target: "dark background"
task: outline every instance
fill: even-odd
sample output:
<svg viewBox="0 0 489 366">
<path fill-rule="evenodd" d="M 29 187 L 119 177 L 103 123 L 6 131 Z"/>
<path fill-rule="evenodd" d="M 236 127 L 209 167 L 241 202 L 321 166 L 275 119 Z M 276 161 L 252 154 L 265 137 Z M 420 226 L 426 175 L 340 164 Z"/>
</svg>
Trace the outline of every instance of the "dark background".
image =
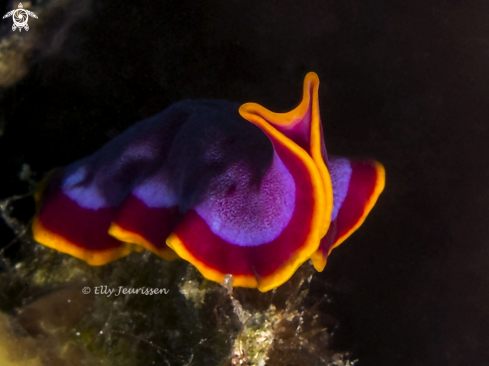
<svg viewBox="0 0 489 366">
<path fill-rule="evenodd" d="M 336 347 L 353 351 L 360 365 L 489 365 L 489 214 L 488 170 L 489 62 L 489 3 L 483 1 L 355 0 L 308 1 L 270 0 L 143 1 L 126 3 L 105 1 L 73 1 L 29 21 L 30 31 L 21 37 L 33 37 L 36 42 L 27 58 L 30 72 L 18 84 L 0 89 L 0 169 L 1 199 L 28 189 L 17 177 L 23 163 L 29 164 L 39 177 L 50 169 L 89 154 L 126 127 L 184 98 L 221 98 L 242 102 L 254 101 L 276 111 L 287 111 L 299 104 L 303 77 L 309 71 L 316 71 L 321 79 L 320 104 L 328 152 L 348 156 L 370 156 L 384 163 L 387 174 L 386 189 L 362 228 L 332 253 L 325 271 L 316 277 L 315 292 L 327 288 L 331 302 L 322 306 L 342 323 L 336 334 Z M 2 244 L 8 243 L 14 236 L 2 222 L 0 230 Z M 32 203 L 25 203 L 17 212 L 27 220 L 33 212 Z M 11 36 L 11 19 L 0 22 L 3 37 Z M 9 11 L 17 2 L 0 6 Z M 15 258 L 15 247 L 7 253 Z M 50 2 L 32 3 L 40 7 Z"/>
</svg>

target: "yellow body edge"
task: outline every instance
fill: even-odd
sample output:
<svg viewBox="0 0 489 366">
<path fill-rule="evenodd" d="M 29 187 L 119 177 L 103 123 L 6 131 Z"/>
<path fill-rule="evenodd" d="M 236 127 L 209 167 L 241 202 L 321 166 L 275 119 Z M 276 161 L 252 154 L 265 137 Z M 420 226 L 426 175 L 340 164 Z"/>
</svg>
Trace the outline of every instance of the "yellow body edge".
<svg viewBox="0 0 489 366">
<path fill-rule="evenodd" d="M 309 234 L 304 243 L 281 268 L 270 275 L 257 280 L 254 276 L 234 276 L 233 286 L 256 288 L 263 292 L 276 288 L 288 280 L 305 261 L 311 259 L 316 270 L 321 271 L 325 268 L 327 258 L 318 249 L 321 238 L 328 232 L 333 204 L 332 182 L 321 152 L 320 119 L 318 101 L 319 78 L 315 72 L 309 72 L 304 79 L 303 96 L 301 103 L 292 111 L 284 113 L 275 113 L 255 103 L 245 103 L 239 109 L 240 115 L 261 128 L 270 136 L 294 153 L 298 159 L 303 162 L 310 174 L 314 200 L 315 201 Z M 35 240 L 48 247 L 81 259 L 94 266 L 105 264 L 128 255 L 133 251 L 140 251 L 142 246 L 166 260 L 173 260 L 180 257 L 193 264 L 207 279 L 221 283 L 226 275 L 210 267 L 196 258 L 175 233 L 170 234 L 166 242 L 170 249 L 156 249 L 151 243 L 138 234 L 127 231 L 113 222 L 108 233 L 125 244 L 122 247 L 98 252 L 82 248 L 70 242 L 61 236 L 46 229 L 35 216 L 32 227 Z M 312 90 L 311 125 L 311 156 L 303 149 L 270 125 L 264 118 L 271 120 L 274 125 L 285 127 L 292 126 L 307 112 L 311 98 L 310 86 Z M 364 221 L 376 202 L 385 185 L 385 168 L 376 161 L 377 179 L 374 191 L 365 206 L 363 215 L 351 229 L 337 240 L 328 253 L 349 237 Z M 41 194 L 51 173 L 39 184 L 35 197 L 37 205 L 41 200 Z"/>
<path fill-rule="evenodd" d="M 362 215 L 355 225 L 347 232 L 343 235 L 337 239 L 328 252 L 326 256 L 319 250 L 311 257 L 311 259 L 316 270 L 320 272 L 324 269 L 327 259 L 332 250 L 341 244 L 359 228 L 364 222 L 377 201 L 380 195 L 385 187 L 385 167 L 380 163 L 374 160 L 374 165 L 377 173 L 376 176 L 376 181 L 374 189 L 366 204 Z"/>
<path fill-rule="evenodd" d="M 267 120 L 272 124 L 282 127 L 293 127 L 307 112 L 312 99 L 311 111 L 310 144 L 311 156 L 316 165 L 322 180 L 324 192 L 326 197 L 325 212 L 326 217 L 330 217 L 333 209 L 333 192 L 331 178 L 321 152 L 321 135 L 319 105 L 318 95 L 319 83 L 318 75 L 314 72 L 308 72 L 304 78 L 302 99 L 299 105 L 291 111 L 284 113 L 275 113 L 256 103 L 246 103 L 239 110 L 241 115 L 241 109 L 245 109 L 248 115 L 257 115 Z M 320 237 L 324 237 L 329 229 L 330 219 L 323 220 Z M 243 118 L 247 118 L 242 115 Z"/>
<path fill-rule="evenodd" d="M 219 283 L 223 281 L 226 274 L 218 271 L 210 267 L 205 263 L 196 258 L 187 248 L 181 239 L 173 232 L 166 240 L 167 245 L 172 249 L 183 259 L 195 266 L 206 279 Z M 234 276 L 233 287 L 242 287 L 255 288 L 258 286 L 258 282 L 254 276 L 238 275 Z"/>
<path fill-rule="evenodd" d="M 275 272 L 267 276 L 258 279 L 254 276 L 238 275 L 234 277 L 233 286 L 240 287 L 248 287 L 253 288 L 257 287 L 260 291 L 265 292 L 277 287 L 284 283 L 294 274 L 298 267 L 308 260 L 313 253 L 317 251 L 320 242 L 321 224 L 325 218 L 325 196 L 322 179 L 315 163 L 308 153 L 273 127 L 261 117 L 257 115 L 253 112 L 255 103 L 248 103 L 241 106 L 239 110 L 240 115 L 245 119 L 261 128 L 272 140 L 283 145 L 304 163 L 309 173 L 313 192 L 314 205 L 309 234 L 305 240 L 303 245 Z M 208 266 L 208 265 L 198 259 L 188 250 L 183 241 L 179 238 L 177 234 L 173 233 L 167 238 L 167 245 L 171 248 L 182 258 L 194 265 L 202 274 L 207 279 L 217 282 L 222 282 L 226 274 Z M 251 106 L 251 110 L 247 109 Z"/>
<path fill-rule="evenodd" d="M 295 125 L 307 111 L 309 106 L 310 98 L 309 85 L 312 84 L 313 92 L 317 97 L 317 92 L 319 84 L 319 80 L 317 74 L 313 72 L 309 72 L 304 78 L 303 87 L 303 95 L 300 104 L 295 108 L 289 112 L 281 113 L 272 112 L 259 104 L 255 103 L 246 103 L 242 105 L 242 107 L 246 105 L 247 112 L 251 114 L 256 114 L 261 116 L 265 119 L 270 120 L 275 124 L 282 127 L 291 127 Z"/>
<path fill-rule="evenodd" d="M 323 271 L 326 265 L 327 261 L 327 256 L 323 255 L 323 253 L 319 250 L 318 250 L 311 256 L 311 260 L 313 265 L 316 270 L 316 271 L 321 272 Z"/>
<path fill-rule="evenodd" d="M 34 196 L 36 211 L 39 211 L 41 207 L 41 203 L 43 194 L 51 177 L 53 174 L 57 169 L 58 168 L 54 168 L 47 172 L 44 176 L 39 183 L 36 184 L 36 186 Z"/>
<path fill-rule="evenodd" d="M 50 231 L 44 227 L 36 216 L 33 221 L 32 227 L 34 240 L 48 247 L 56 250 L 60 252 L 68 254 L 84 261 L 93 266 L 98 266 L 103 265 L 126 256 L 132 252 L 134 248 L 131 245 L 123 243 L 122 247 L 100 251 L 95 251 L 82 248 L 67 240 L 60 235 Z"/>
<path fill-rule="evenodd" d="M 319 110 L 318 90 L 319 86 L 319 79 L 316 73 L 311 72 L 306 75 L 304 82 L 304 92 L 308 91 L 306 83 L 310 82 L 312 86 L 312 105 L 311 116 L 312 120 L 311 125 L 310 148 L 311 152 L 311 157 L 316 164 L 322 180 L 325 194 L 327 197 L 326 201 L 325 214 L 328 220 L 324 220 L 323 226 L 321 234 L 321 238 L 325 236 L 329 228 L 331 215 L 333 208 L 333 191 L 331 178 L 321 152 L 321 127 L 320 129 L 321 122 Z"/>
<path fill-rule="evenodd" d="M 108 231 L 110 235 L 119 240 L 126 243 L 134 244 L 150 251 L 155 254 L 164 259 L 170 261 L 180 258 L 172 249 L 168 247 L 163 249 L 158 249 L 142 236 L 136 233 L 126 230 L 115 223 L 112 223 Z"/>
<path fill-rule="evenodd" d="M 295 272 L 299 266 L 309 259 L 319 246 L 324 221 L 329 219 L 326 215 L 325 209 L 327 205 L 323 182 L 317 166 L 307 152 L 273 127 L 261 117 L 247 110 L 249 104 L 245 104 L 240 107 L 239 112 L 243 118 L 244 118 L 260 127 L 266 134 L 278 143 L 282 144 L 300 160 L 303 162 L 310 175 L 314 201 L 314 205 L 309 233 L 303 244 L 282 267 L 270 275 L 259 279 L 259 283 L 258 287 L 260 291 L 264 292 L 279 286 L 289 279 Z"/>
<path fill-rule="evenodd" d="M 102 251 L 95 251 L 82 248 L 64 238 L 63 236 L 52 232 L 43 226 L 36 215 L 33 220 L 32 227 L 33 236 L 34 240 L 47 247 L 72 256 L 82 260 L 93 266 L 100 266 L 124 257 L 131 253 L 135 249 L 130 245 L 125 244 L 120 247 Z M 34 195 L 37 212 L 41 207 L 43 193 L 47 186 L 49 180 L 53 174 L 57 170 L 56 168 L 49 171 L 37 185 Z"/>
</svg>

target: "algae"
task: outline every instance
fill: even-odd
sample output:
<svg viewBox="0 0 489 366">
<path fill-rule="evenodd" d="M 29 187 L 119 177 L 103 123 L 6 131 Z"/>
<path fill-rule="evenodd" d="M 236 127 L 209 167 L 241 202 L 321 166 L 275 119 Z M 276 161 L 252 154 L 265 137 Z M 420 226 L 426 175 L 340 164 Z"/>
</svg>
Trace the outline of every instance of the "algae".
<svg viewBox="0 0 489 366">
<path fill-rule="evenodd" d="M 0 356 L 7 351 L 11 364 L 40 365 L 148 365 L 152 364 L 173 365 L 246 365 L 250 366 L 299 365 L 351 365 L 347 354 L 334 352 L 331 348 L 331 333 L 337 323 L 319 310 L 317 304 L 308 305 L 309 285 L 314 272 L 311 263 L 305 263 L 285 285 L 264 294 L 255 289 L 233 288 L 230 274 L 221 285 L 204 279 L 194 267 L 180 259 L 169 263 L 146 251 L 133 254 L 105 266 L 93 267 L 80 260 L 40 245 L 33 241 L 27 225 L 12 217 L 12 207 L 17 200 L 11 198 L 0 203 L 2 216 L 18 235 L 13 245 L 19 246 L 16 259 L 1 257 L 3 270 L 0 274 L 0 306 L 4 338 L 0 340 Z M 120 287 L 131 289 L 165 289 L 161 293 L 150 295 L 141 293 L 123 294 Z M 20 342 L 21 347 L 10 347 L 11 342 Z M 76 363 L 71 359 L 76 353 Z"/>
</svg>

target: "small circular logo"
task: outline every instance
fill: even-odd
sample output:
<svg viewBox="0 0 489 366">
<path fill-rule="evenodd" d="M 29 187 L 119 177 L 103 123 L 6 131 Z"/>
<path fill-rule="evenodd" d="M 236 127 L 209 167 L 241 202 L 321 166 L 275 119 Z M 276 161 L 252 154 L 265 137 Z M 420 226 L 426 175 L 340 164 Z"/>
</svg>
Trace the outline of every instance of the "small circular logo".
<svg viewBox="0 0 489 366">
<path fill-rule="evenodd" d="M 85 287 L 82 289 L 82 293 L 85 294 L 89 294 L 91 291 L 90 287 Z"/>
<path fill-rule="evenodd" d="M 31 16 L 35 18 L 38 18 L 34 13 L 28 10 L 23 9 L 23 7 L 22 3 L 19 3 L 18 8 L 9 12 L 3 16 L 3 19 L 12 16 L 14 25 L 13 23 L 12 29 L 14 32 L 17 28 L 18 29 L 20 33 L 22 29 L 29 30 L 28 21 L 29 16 Z"/>
<path fill-rule="evenodd" d="M 28 19 L 28 15 L 24 9 L 17 9 L 13 14 L 13 21 L 16 26 L 20 28 L 23 28 L 27 23 Z"/>
</svg>

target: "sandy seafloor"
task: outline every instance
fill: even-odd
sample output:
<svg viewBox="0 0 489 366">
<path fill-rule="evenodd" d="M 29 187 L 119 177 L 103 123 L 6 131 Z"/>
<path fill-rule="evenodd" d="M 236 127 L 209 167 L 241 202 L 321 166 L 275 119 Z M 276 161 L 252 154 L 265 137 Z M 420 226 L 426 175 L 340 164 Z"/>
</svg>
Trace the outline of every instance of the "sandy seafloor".
<svg viewBox="0 0 489 366">
<path fill-rule="evenodd" d="M 0 20 L 0 199 L 27 192 L 30 187 L 18 178 L 23 165 L 27 163 L 37 179 L 54 167 L 64 165 L 88 154 L 135 122 L 160 111 L 183 98 L 222 98 L 242 103 L 254 101 L 276 111 L 290 111 L 300 100 L 303 76 L 309 71 L 317 72 L 321 81 L 319 96 L 327 150 L 336 155 L 373 157 L 384 164 L 387 174 L 386 189 L 362 228 L 331 254 L 325 271 L 315 275 L 310 292 L 319 299 L 327 291 L 329 301 L 320 304 L 320 311 L 339 321 L 331 348 L 350 352 L 360 365 L 412 366 L 417 365 L 489 365 L 489 224 L 489 184 L 489 120 L 489 4 L 483 1 L 411 0 L 240 1 L 234 0 L 121 2 L 52 0 L 26 3 L 40 18 L 29 20 L 30 30 L 13 36 L 11 19 Z M 21 297 L 8 299 L 9 283 L 1 283 L 2 311 L 9 313 L 22 304 Z M 15 215 L 26 224 L 34 212 L 32 200 L 25 199 L 17 204 Z M 0 220 L 0 245 L 5 246 L 14 238 L 14 233 Z M 14 264 L 21 253 L 18 242 L 3 253 Z M 17 6 L 17 1 L 0 4 L 3 14 Z"/>
</svg>

